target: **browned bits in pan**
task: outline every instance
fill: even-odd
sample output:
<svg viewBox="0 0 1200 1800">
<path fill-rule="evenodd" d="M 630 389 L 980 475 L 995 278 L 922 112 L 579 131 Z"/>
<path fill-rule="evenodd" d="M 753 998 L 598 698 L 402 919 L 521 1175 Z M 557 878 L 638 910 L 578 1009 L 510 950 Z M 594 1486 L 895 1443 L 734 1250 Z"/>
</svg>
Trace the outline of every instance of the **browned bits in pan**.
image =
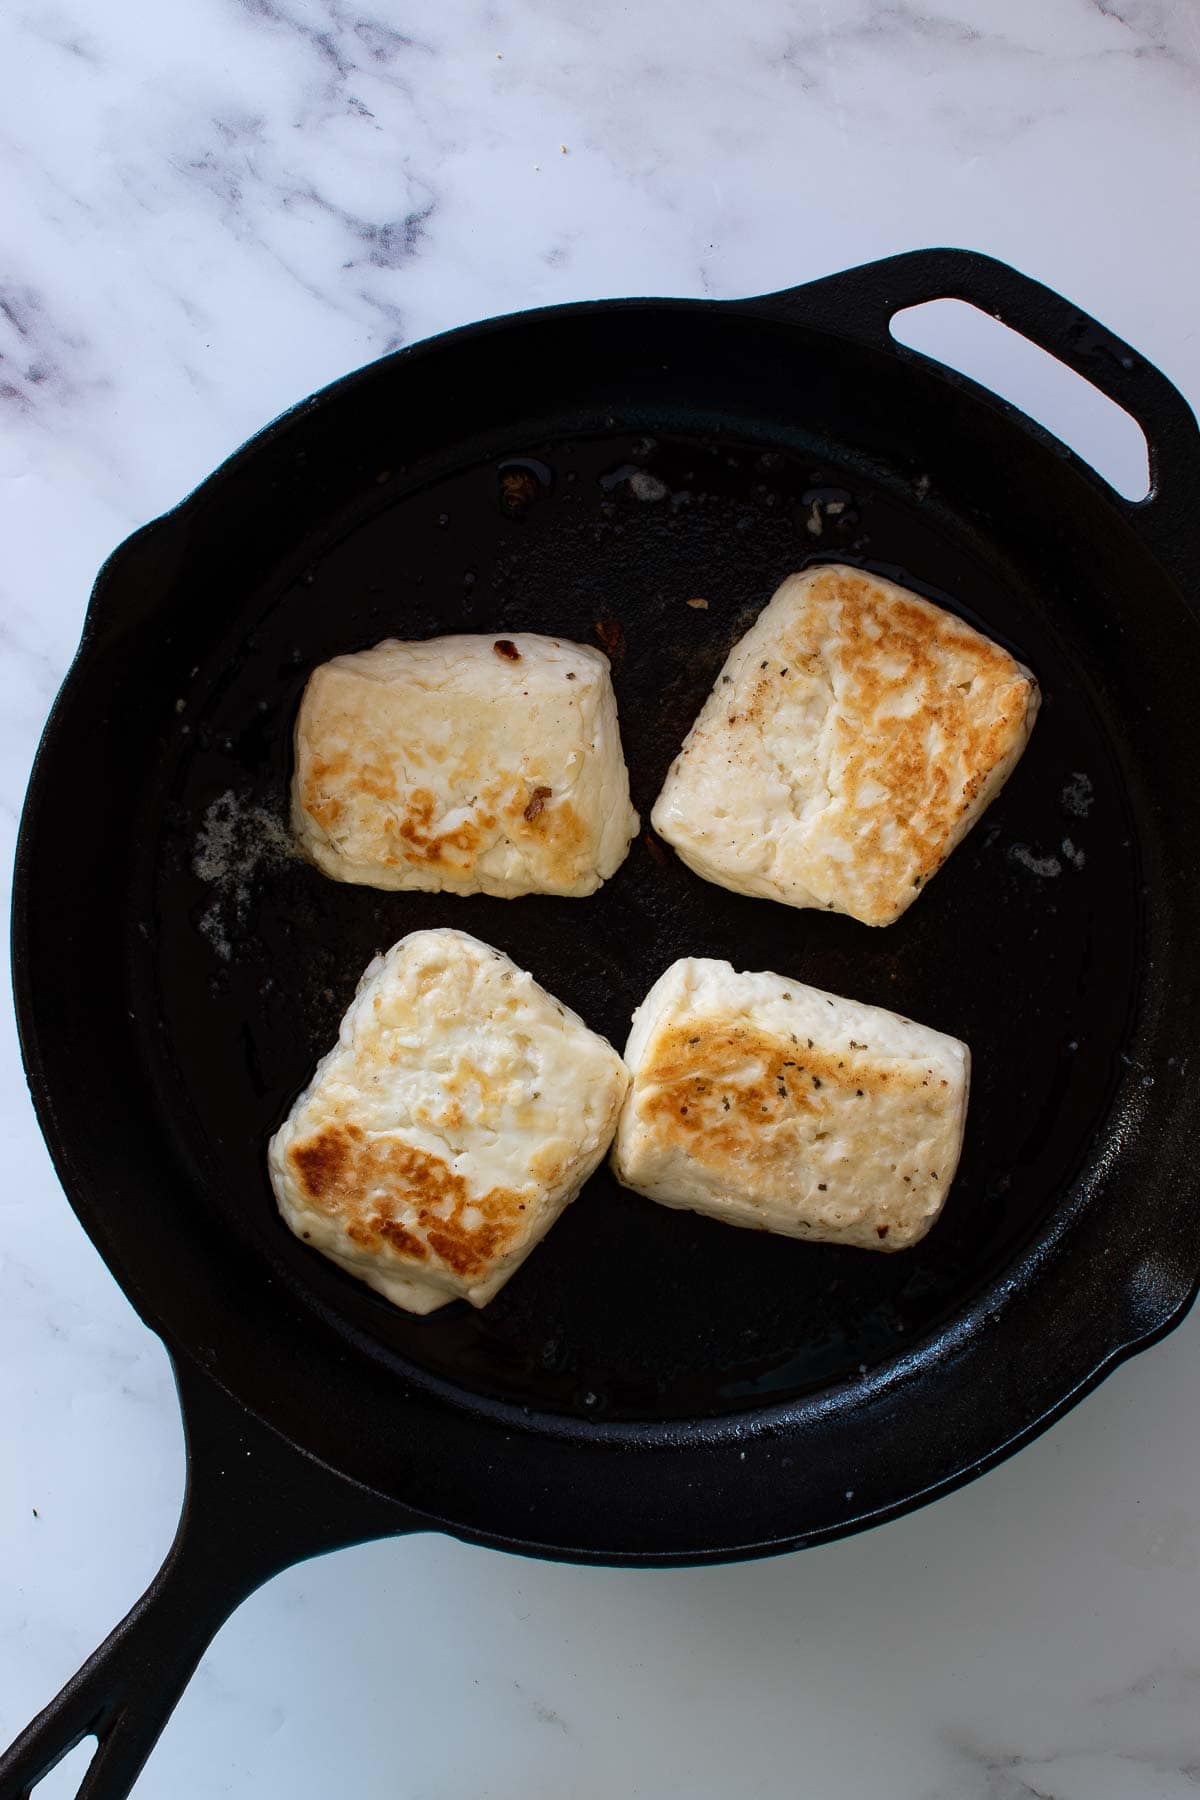
<svg viewBox="0 0 1200 1800">
<path fill-rule="evenodd" d="M 508 513 L 521 513 L 538 497 L 539 485 L 532 472 L 523 468 L 509 468 L 502 471 L 499 479 L 501 508 Z"/>
<path fill-rule="evenodd" d="M 617 662 L 624 653 L 625 641 L 623 629 L 619 621 L 611 617 L 603 617 L 594 624 L 595 635 L 599 644 L 611 661 Z"/>
</svg>

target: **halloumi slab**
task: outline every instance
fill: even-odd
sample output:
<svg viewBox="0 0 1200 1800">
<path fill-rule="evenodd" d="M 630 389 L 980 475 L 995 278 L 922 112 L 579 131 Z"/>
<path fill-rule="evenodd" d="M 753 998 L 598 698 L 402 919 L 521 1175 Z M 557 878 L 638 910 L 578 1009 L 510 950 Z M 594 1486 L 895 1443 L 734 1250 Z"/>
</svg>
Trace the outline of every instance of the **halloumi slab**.
<svg viewBox="0 0 1200 1800">
<path fill-rule="evenodd" d="M 886 925 L 899 917 L 998 793 L 1029 740 L 1040 698 L 1031 671 L 962 620 L 890 581 L 850 567 L 829 565 L 788 577 L 730 656 L 670 771 L 652 813 L 653 827 L 699 875 L 727 888 L 796 906 L 844 912 L 869 925 Z"/>
<path fill-rule="evenodd" d="M 480 1308 L 498 1292 L 553 1224 L 604 1156 L 629 1081 L 617 1051 L 501 953 L 461 931 L 440 929 L 413 932 L 367 967 L 332 1048 L 269 1146 L 269 1173 L 281 1214 L 296 1235 L 407 1311 L 425 1314 L 460 1296 Z"/>
<path fill-rule="evenodd" d="M 296 725 L 291 822 L 301 846 L 318 867 L 337 880 L 380 887 L 513 897 L 534 892 L 570 896 L 589 895 L 622 864 L 640 821 L 631 806 L 608 659 L 597 649 L 535 634 L 463 635 L 410 642 L 388 639 L 372 649 L 335 658 L 314 670 L 305 689 Z"/>
<path fill-rule="evenodd" d="M 696 1211 L 730 1223 L 800 1238 L 891 1252 L 913 1245 L 927 1233 L 941 1211 L 960 1156 L 968 1097 L 970 1057 L 965 1043 L 882 1009 L 839 997 L 771 973 L 738 973 L 725 961 L 686 958 L 672 964 L 636 1011 L 625 1055 L 632 1077 L 611 1156 L 620 1182 L 663 1205 Z"/>
</svg>

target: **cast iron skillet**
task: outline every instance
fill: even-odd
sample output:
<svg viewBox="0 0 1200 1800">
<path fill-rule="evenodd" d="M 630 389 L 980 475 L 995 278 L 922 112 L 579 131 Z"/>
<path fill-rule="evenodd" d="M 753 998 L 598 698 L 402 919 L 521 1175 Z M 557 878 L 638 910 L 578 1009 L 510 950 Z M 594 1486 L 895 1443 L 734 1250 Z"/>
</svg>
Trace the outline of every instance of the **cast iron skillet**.
<svg viewBox="0 0 1200 1800">
<path fill-rule="evenodd" d="M 1042 1429 L 1124 1357 L 1179 1322 L 1200 1275 L 1194 1151 L 1200 1119 L 1189 1049 L 1200 971 L 1194 928 L 1200 804 L 1194 773 L 1200 435 L 1185 402 L 1159 373 L 1066 301 L 995 261 L 961 251 L 929 250 L 744 303 L 635 301 L 566 307 L 482 323 L 380 361 L 290 412 L 107 562 L 39 753 L 21 829 L 14 913 L 15 986 L 26 1066 L 39 1118 L 73 1208 L 177 1369 L 190 1454 L 180 1535 L 151 1591 L 0 1763 L 0 1797 L 20 1795 L 87 1733 L 101 1744 L 80 1792 L 94 1800 L 126 1794 L 208 1639 L 249 1590 L 299 1557 L 378 1535 L 431 1528 L 538 1556 L 652 1565 L 742 1557 L 817 1543 L 899 1514 L 974 1476 Z M 910 912 L 887 931 L 733 896 L 698 880 L 648 836 L 596 898 L 504 901 L 384 894 L 332 883 L 280 847 L 291 720 L 312 665 L 385 636 L 535 628 L 611 649 L 626 751 L 642 817 L 727 648 L 789 570 L 830 557 L 900 576 L 1010 644 L 1041 676 L 1046 702 L 1029 751 L 1002 797 Z M 264 1143 L 324 1049 L 371 952 L 434 922 L 452 922 L 500 946 L 619 1044 L 636 1001 L 676 955 L 715 954 L 896 1008 L 972 1043 L 976 1075 L 965 1158 L 943 1220 L 921 1248 L 890 1258 L 763 1237 L 646 1204 L 600 1175 L 490 1308 L 409 1319 L 306 1249 L 277 1222 L 264 1169 Z M 894 311 L 942 295 L 974 301 L 1061 358 L 1138 417 L 1151 444 L 1152 497 L 1131 505 L 1010 406 L 890 340 Z"/>
</svg>

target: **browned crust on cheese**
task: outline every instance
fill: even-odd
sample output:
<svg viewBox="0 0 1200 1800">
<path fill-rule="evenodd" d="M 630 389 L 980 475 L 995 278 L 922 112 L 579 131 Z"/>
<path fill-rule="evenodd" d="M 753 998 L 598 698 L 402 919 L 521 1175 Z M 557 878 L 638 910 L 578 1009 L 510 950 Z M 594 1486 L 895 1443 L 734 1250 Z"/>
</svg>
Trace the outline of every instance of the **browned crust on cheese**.
<svg viewBox="0 0 1200 1800">
<path fill-rule="evenodd" d="M 957 828 L 997 767 L 1012 755 L 1022 739 L 1035 684 L 1007 652 L 947 612 L 927 602 L 883 589 L 869 578 L 841 569 L 824 572 L 810 588 L 810 606 L 836 605 L 840 615 L 838 658 L 841 676 L 835 737 L 842 762 L 840 797 L 846 812 L 854 815 L 861 870 L 870 872 L 855 899 L 858 915 L 884 922 L 904 909 L 903 885 L 919 887 L 937 871 L 951 848 Z M 944 756 L 929 753 L 933 736 L 952 750 L 964 778 L 951 780 Z M 958 656 L 970 670 L 961 683 L 947 680 L 946 659 Z M 873 802 L 860 797 L 866 784 L 879 784 L 886 797 Z"/>
<path fill-rule="evenodd" d="M 437 799 L 431 788 L 415 785 L 402 794 L 395 770 L 378 759 L 360 759 L 341 752 L 327 757 L 314 754 L 305 764 L 300 790 L 300 806 L 327 834 L 334 835 L 353 810 L 358 826 L 387 845 L 378 859 L 384 866 L 419 865 L 463 876 L 501 836 L 534 853 L 539 876 L 551 886 L 571 886 L 583 878 L 590 868 L 591 839 L 588 827 L 568 797 L 555 800 L 551 786 L 506 773 L 481 783 L 470 815 L 448 830 L 441 829 L 436 815 Z M 477 781 L 479 770 L 462 764 L 453 773 L 459 782 Z"/>
<path fill-rule="evenodd" d="M 866 1043 L 846 1052 L 818 1048 L 803 1036 L 784 1038 L 747 1026 L 707 1025 L 698 1020 L 663 1032 L 653 1043 L 637 1074 L 637 1113 L 661 1148 L 679 1148 L 708 1168 L 737 1170 L 791 1158 L 797 1140 L 818 1141 L 823 1119 L 848 1106 L 878 1096 L 930 1089 L 931 1100 L 949 1085 L 934 1069 L 898 1061 L 885 1067 Z"/>
<path fill-rule="evenodd" d="M 304 808 L 324 830 L 333 830 L 344 815 L 346 797 L 355 793 L 386 803 L 397 799 L 395 772 L 386 764 L 376 759 L 352 759 L 344 750 L 327 757 L 313 756 L 307 770 L 302 795 Z"/>
<path fill-rule="evenodd" d="M 579 879 L 589 866 L 589 831 L 570 799 L 553 800 L 550 788 L 523 784 L 505 808 L 506 832 L 517 843 L 535 842 L 538 847 L 538 866 L 550 872 L 556 882 L 570 884 Z"/>
<path fill-rule="evenodd" d="M 496 815 L 491 806 L 496 794 L 492 788 L 480 795 L 474 815 L 448 831 L 438 830 L 435 821 L 436 800 L 432 790 L 417 786 L 408 792 L 403 811 L 383 819 L 383 830 L 403 841 L 397 848 L 407 862 L 432 864 L 461 869 L 468 867 L 490 840 L 496 824 Z M 393 865 L 402 859 L 397 853 L 387 853 L 383 862 Z"/>
<path fill-rule="evenodd" d="M 1007 652 L 937 606 L 886 592 L 870 579 L 842 570 L 826 572 L 811 586 L 810 605 L 836 604 L 840 615 L 838 659 L 842 681 L 837 702 L 836 739 L 841 761 L 840 801 L 856 819 L 856 847 L 869 878 L 856 896 L 856 911 L 885 920 L 897 915 L 897 884 L 923 885 L 945 861 L 953 831 L 995 771 L 1022 739 L 1034 684 Z M 932 735 L 953 748 L 964 778 L 951 780 L 944 757 L 929 754 Z M 959 655 L 972 671 L 961 684 L 947 680 L 945 660 Z M 861 798 L 868 783 L 886 791 L 882 801 Z"/>
<path fill-rule="evenodd" d="M 439 1158 L 393 1136 L 370 1138 L 355 1124 L 333 1122 L 288 1148 L 286 1158 L 302 1191 L 313 1207 L 335 1221 L 358 1249 L 374 1254 L 386 1248 L 405 1260 L 426 1264 L 435 1258 L 463 1280 L 480 1279 L 513 1248 L 525 1228 L 526 1199 L 516 1190 L 496 1187 L 477 1197 L 469 1193 L 466 1182 Z M 476 1224 L 466 1220 L 469 1210 L 480 1215 Z"/>
</svg>

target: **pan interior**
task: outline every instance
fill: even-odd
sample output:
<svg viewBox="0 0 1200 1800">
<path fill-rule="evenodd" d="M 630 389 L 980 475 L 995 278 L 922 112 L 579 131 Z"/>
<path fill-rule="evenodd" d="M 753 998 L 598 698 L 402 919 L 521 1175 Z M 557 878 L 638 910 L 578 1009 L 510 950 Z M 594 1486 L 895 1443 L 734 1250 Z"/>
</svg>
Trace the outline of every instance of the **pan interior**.
<svg viewBox="0 0 1200 1800">
<path fill-rule="evenodd" d="M 362 1352 L 460 1392 L 559 1414 L 615 1419 L 704 1417 L 811 1392 L 855 1375 L 935 1332 L 1028 1241 L 1094 1153 L 1130 1026 L 1137 985 L 1140 901 L 1118 739 L 1008 523 L 955 508 L 926 469 L 895 475 L 829 443 L 682 430 L 650 417 L 645 428 L 493 441 L 439 476 L 380 468 L 353 511 L 329 520 L 321 548 L 301 573 L 264 580 L 175 697 L 177 735 L 142 831 L 152 892 L 134 948 L 134 993 L 152 1021 L 152 1057 L 209 1204 L 260 1254 L 263 1267 L 344 1326 Z M 382 639 L 466 630 L 543 631 L 610 648 L 635 805 L 647 817 L 667 767 L 727 652 L 787 572 L 830 558 L 862 562 L 954 607 L 1019 654 L 1039 675 L 1046 700 L 1030 748 L 1004 793 L 903 920 L 884 930 L 736 896 L 698 879 L 646 835 L 614 879 L 590 900 L 461 898 L 378 892 L 334 883 L 288 852 L 285 827 L 291 725 L 307 672 L 323 659 Z M 408 931 L 450 923 L 500 947 L 620 1047 L 634 1006 L 672 958 L 695 953 L 784 974 L 900 1012 L 968 1040 L 975 1077 L 964 1157 L 943 1218 L 922 1246 L 896 1257 L 805 1245 L 662 1209 L 624 1191 L 602 1170 L 502 1294 L 480 1313 L 458 1303 L 422 1321 L 399 1312 L 294 1240 L 277 1219 L 265 1169 L 265 1143 L 332 1039 L 365 962 Z M 503 463 L 525 459 L 516 511 Z"/>
</svg>

